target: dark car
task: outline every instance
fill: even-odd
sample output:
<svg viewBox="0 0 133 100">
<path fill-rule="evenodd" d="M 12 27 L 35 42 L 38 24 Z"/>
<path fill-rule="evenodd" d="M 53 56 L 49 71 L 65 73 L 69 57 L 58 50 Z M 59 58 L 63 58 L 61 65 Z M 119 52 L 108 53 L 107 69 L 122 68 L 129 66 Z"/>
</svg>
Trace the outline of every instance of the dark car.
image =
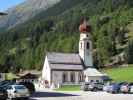
<svg viewBox="0 0 133 100">
<path fill-rule="evenodd" d="M 7 92 L 4 88 L 0 88 L 0 100 L 6 100 L 8 96 L 7 97 Z"/>
<path fill-rule="evenodd" d="M 99 91 L 103 90 L 103 85 L 105 84 L 98 82 L 93 82 L 89 84 L 88 89 L 90 91 Z"/>
<path fill-rule="evenodd" d="M 13 81 L 2 81 L 0 84 L 0 88 L 4 88 L 6 91 L 6 88 L 10 85 L 15 84 L 15 82 Z"/>
<path fill-rule="evenodd" d="M 33 83 L 31 82 L 20 82 L 17 84 L 22 85 L 23 85 L 29 90 L 30 94 L 33 94 L 35 91 L 35 87 Z"/>
<path fill-rule="evenodd" d="M 122 82 L 118 83 L 111 83 L 109 89 L 109 91 L 107 92 L 114 93 L 120 93 L 121 92 L 120 88 L 121 90 L 121 86 L 126 82 Z"/>
<path fill-rule="evenodd" d="M 0 86 L 2 86 L 9 83 L 11 81 L 4 80 L 6 81 L 1 81 L 0 84 Z"/>
<path fill-rule="evenodd" d="M 110 84 L 110 86 L 108 92 L 111 93 L 118 93 L 120 89 L 120 87 L 118 83 L 114 83 Z"/>
<path fill-rule="evenodd" d="M 84 84 L 83 82 L 80 88 L 80 89 L 84 91 L 88 91 L 88 87 L 90 83 L 88 82 L 84 82 Z"/>
</svg>

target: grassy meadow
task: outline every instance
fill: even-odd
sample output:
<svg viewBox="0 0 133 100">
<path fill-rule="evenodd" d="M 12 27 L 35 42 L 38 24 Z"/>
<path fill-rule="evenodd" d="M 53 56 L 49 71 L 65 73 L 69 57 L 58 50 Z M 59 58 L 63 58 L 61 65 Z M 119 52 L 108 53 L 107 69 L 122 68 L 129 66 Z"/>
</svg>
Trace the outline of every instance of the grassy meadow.
<svg viewBox="0 0 133 100">
<path fill-rule="evenodd" d="M 129 65 L 128 67 L 123 67 L 115 68 L 104 70 L 104 72 L 108 74 L 115 82 L 127 81 L 128 82 L 133 82 L 133 65 Z"/>
<path fill-rule="evenodd" d="M 55 90 L 57 91 L 80 91 L 80 86 L 78 85 L 67 85 L 63 86 L 58 89 Z"/>
</svg>

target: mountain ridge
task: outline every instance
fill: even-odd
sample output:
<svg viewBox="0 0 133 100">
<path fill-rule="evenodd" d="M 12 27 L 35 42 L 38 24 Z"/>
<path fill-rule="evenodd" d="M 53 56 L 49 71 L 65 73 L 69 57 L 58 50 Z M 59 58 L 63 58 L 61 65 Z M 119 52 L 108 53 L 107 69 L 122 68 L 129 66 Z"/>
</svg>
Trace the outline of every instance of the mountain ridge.
<svg viewBox="0 0 133 100">
<path fill-rule="evenodd" d="M 59 2 L 61 0 L 28 0 L 24 1 L 24 2 L 20 4 L 15 6 L 15 7 L 10 8 L 6 11 L 8 14 L 8 15 L 1 18 L 0 19 L 0 28 L 4 28 L 2 27 L 9 28 L 14 27 L 19 24 L 23 23 L 29 19 L 33 17 L 37 14 L 43 10 L 49 9 L 48 8 L 53 6 L 55 4 Z"/>
<path fill-rule="evenodd" d="M 92 28 L 92 32 L 91 32 L 93 40 L 94 54 L 94 63 L 97 68 L 105 67 L 103 65 L 120 64 L 127 63 L 127 52 L 133 49 L 128 50 L 128 40 L 127 34 L 132 26 L 131 22 L 133 21 L 133 1 L 131 0 L 76 0 L 70 1 L 72 0 L 62 0 L 58 3 L 44 11 L 42 11 L 38 14 L 24 23 L 16 26 L 17 27 L 12 28 L 0 35 L 0 67 L 5 65 L 5 68 L 13 66 L 15 69 L 23 68 L 21 69 L 41 69 L 44 62 L 46 52 L 53 52 L 74 53 L 78 53 L 79 32 L 78 30 L 81 18 L 85 16 L 85 17 L 89 17 Z M 130 27 L 126 28 L 130 23 Z M 120 54 L 124 55 L 122 58 Z M 123 60 L 124 57 L 124 62 Z"/>
</svg>

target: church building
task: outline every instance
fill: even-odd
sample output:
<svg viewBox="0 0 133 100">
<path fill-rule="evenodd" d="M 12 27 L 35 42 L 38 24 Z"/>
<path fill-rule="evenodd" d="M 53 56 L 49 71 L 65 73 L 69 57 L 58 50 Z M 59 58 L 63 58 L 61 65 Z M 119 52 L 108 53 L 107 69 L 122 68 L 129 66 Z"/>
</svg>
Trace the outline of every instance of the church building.
<svg viewBox="0 0 133 100">
<path fill-rule="evenodd" d="M 42 73 L 42 78 L 45 82 L 44 83 L 49 87 L 53 87 L 51 86 L 58 87 L 61 85 L 76 85 L 80 84 L 85 81 L 86 82 L 98 81 L 102 81 L 102 77 L 105 76 L 105 75 L 98 71 L 93 65 L 93 50 L 91 32 L 91 27 L 88 23 L 86 19 L 82 20 L 80 25 L 79 28 L 80 33 L 79 48 L 79 52 L 78 54 L 74 53 L 60 53 L 52 52 L 47 53 L 45 59 L 43 68 Z"/>
</svg>

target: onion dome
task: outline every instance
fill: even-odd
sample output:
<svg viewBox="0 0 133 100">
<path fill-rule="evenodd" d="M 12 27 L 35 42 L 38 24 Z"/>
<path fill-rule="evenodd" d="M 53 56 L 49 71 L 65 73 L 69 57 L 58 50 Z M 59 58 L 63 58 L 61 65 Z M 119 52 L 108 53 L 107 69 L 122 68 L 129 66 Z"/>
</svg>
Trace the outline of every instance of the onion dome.
<svg viewBox="0 0 133 100">
<path fill-rule="evenodd" d="M 86 19 L 84 19 L 81 21 L 81 25 L 80 23 L 79 29 L 80 33 L 87 33 L 91 32 L 91 26 L 87 23 Z"/>
</svg>

